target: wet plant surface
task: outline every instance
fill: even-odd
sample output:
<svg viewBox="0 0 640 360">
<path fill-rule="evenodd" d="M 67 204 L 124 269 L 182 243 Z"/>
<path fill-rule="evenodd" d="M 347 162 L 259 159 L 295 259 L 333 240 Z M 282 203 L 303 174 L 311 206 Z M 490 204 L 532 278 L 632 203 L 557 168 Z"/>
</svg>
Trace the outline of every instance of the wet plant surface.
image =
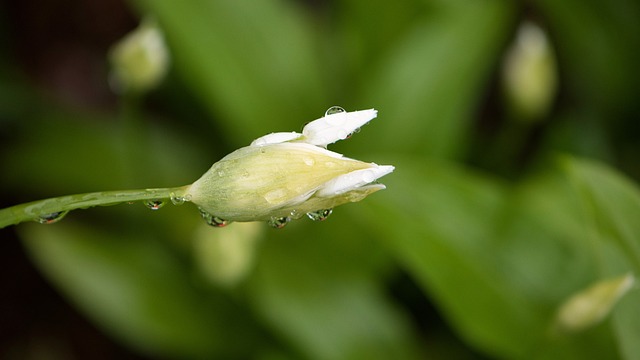
<svg viewBox="0 0 640 360">
<path fill-rule="evenodd" d="M 60 358 L 158 358 L 459 359 L 478 358 L 531 359 L 638 358 L 639 297 L 635 278 L 640 271 L 639 109 L 640 6 L 632 1 L 451 2 L 259 1 L 255 2 L 142 0 L 126 3 L 99 1 L 46 3 L 34 0 L 2 4 L 0 83 L 0 155 L 1 208 L 41 199 L 132 189 L 167 189 L 146 197 L 96 204 L 90 195 L 79 209 L 32 208 L 27 222 L 3 228 L 0 322 L 0 358 L 30 358 L 43 353 Z M 265 216 L 258 223 L 236 221 L 213 206 L 199 211 L 193 195 L 172 186 L 190 184 L 221 158 L 258 140 L 255 156 L 273 155 L 267 144 L 299 141 L 306 134 L 302 125 L 320 117 L 374 108 L 379 116 L 368 125 L 341 132 L 327 151 L 395 167 L 395 171 L 380 180 L 388 188 L 369 196 L 353 191 L 345 204 L 311 203 L 262 214 L 258 205 L 246 209 Z M 142 47 L 115 52 L 114 45 L 137 28 L 162 31 L 138 38 Z M 157 54 L 154 73 L 139 77 L 128 71 Z M 251 166 L 232 174 L 234 180 L 260 180 Z M 311 156 L 300 156 L 296 165 L 303 168 L 327 164 Z M 265 187 L 265 202 L 282 200 L 283 191 Z M 318 195 L 338 195 L 339 180 Z M 309 146 L 324 147 L 327 139 L 317 135 Z M 347 187 L 373 178 L 361 172 Z M 260 170 L 276 174 L 287 170 L 274 165 Z M 221 169 L 211 175 L 226 179 L 230 169 Z M 160 39 L 166 41 L 166 53 L 155 51 Z"/>
</svg>

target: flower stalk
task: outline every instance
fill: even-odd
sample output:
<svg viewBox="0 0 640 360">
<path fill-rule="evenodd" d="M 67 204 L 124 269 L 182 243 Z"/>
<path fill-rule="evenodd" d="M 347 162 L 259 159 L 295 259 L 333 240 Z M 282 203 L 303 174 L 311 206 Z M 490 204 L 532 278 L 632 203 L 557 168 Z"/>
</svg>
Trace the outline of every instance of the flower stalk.
<svg viewBox="0 0 640 360">
<path fill-rule="evenodd" d="M 35 221 L 44 224 L 54 223 L 62 219 L 69 211 L 99 206 L 108 206 L 124 203 L 143 202 L 153 209 L 159 208 L 161 202 L 171 200 L 175 203 L 180 203 L 185 187 L 176 188 L 166 188 L 131 190 L 111 191 L 96 192 L 63 196 L 45 199 L 21 204 L 0 210 L 0 228 L 18 224 L 27 221 Z"/>
</svg>

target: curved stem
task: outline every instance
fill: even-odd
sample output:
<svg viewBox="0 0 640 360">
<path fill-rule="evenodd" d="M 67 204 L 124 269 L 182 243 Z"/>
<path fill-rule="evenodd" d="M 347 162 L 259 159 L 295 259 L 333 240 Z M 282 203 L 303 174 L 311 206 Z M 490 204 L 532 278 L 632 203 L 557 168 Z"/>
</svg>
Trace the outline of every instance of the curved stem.
<svg viewBox="0 0 640 360">
<path fill-rule="evenodd" d="M 127 202 L 142 201 L 148 200 L 151 201 L 167 199 L 172 199 L 172 201 L 184 201 L 184 196 L 187 186 L 182 187 L 130 190 L 96 192 L 90 193 L 70 195 L 45 199 L 17 205 L 0 210 L 0 228 L 20 223 L 26 221 L 35 221 L 46 224 L 55 222 L 60 219 L 69 211 L 79 209 L 85 209 L 90 207 L 114 205 Z"/>
</svg>

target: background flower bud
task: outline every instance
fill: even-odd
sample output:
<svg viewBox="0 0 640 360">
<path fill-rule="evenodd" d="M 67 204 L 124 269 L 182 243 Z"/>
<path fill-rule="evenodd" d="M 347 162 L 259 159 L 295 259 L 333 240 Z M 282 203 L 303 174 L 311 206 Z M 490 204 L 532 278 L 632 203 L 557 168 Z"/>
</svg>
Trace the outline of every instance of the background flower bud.
<svg viewBox="0 0 640 360">
<path fill-rule="evenodd" d="M 555 55 L 544 31 L 535 24 L 527 22 L 520 26 L 515 42 L 509 50 L 506 57 L 503 69 L 503 81 L 507 99 L 512 110 L 518 120 L 532 122 L 539 120 L 548 113 L 557 91 L 557 73 Z"/>
<path fill-rule="evenodd" d="M 130 91 L 137 92 L 145 92 L 157 86 L 164 78 L 168 70 L 170 58 L 163 35 L 154 20 L 145 19 L 141 25 L 114 45 L 110 52 L 110 59 L 112 66 L 110 77 L 112 89 L 117 92 L 122 93 Z"/>
<path fill-rule="evenodd" d="M 616 278 L 598 282 L 586 289 L 575 294 L 571 297 L 560 307 L 557 317 L 557 323 L 562 330 L 575 332 L 583 330 L 594 325 L 604 319 L 611 311 L 620 298 L 629 291 L 635 280 L 632 274 L 628 274 Z"/>
</svg>

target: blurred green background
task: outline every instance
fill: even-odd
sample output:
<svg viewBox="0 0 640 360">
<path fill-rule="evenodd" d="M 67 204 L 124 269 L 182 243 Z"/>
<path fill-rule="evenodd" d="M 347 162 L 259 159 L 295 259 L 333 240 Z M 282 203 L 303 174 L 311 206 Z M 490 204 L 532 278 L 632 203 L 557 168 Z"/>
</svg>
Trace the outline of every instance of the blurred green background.
<svg viewBox="0 0 640 360">
<path fill-rule="evenodd" d="M 56 225 L 25 224 L 1 230 L 0 357 L 10 359 L 612 359 L 640 359 L 640 294 L 636 287 L 626 294 L 603 321 L 572 331 L 559 331 L 555 313 L 567 298 L 594 283 L 640 270 L 640 100 L 640 3 L 634 0 L 502 1 L 379 0 L 131 1 L 27 0 L 0 3 L 0 162 L 2 207 L 41 198 L 81 192 L 185 185 L 195 180 L 223 155 L 273 131 L 296 131 L 335 104 L 351 110 L 377 108 L 380 116 L 351 139 L 330 148 L 359 160 L 396 165 L 396 171 L 382 180 L 389 188 L 358 203 L 338 207 L 327 221 L 318 224 L 302 218 L 277 231 L 262 224 L 233 224 L 223 230 L 206 227 L 193 205 L 167 206 L 154 213 L 140 204 L 76 211 Z M 152 14 L 165 35 L 171 58 L 170 71 L 159 87 L 139 96 L 118 96 L 110 90 L 108 50 L 145 16 Z"/>
</svg>

